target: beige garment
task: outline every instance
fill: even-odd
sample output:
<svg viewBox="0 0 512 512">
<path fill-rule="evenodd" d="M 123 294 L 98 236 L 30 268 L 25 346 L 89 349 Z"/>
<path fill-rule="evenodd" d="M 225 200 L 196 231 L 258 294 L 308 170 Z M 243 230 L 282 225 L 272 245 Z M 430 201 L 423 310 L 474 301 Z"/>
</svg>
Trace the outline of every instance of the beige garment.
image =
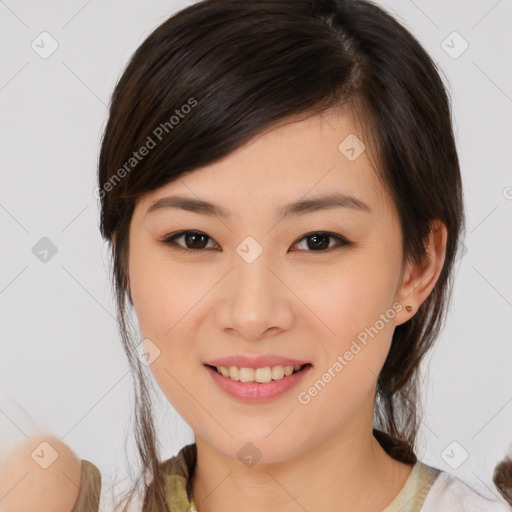
<svg viewBox="0 0 512 512">
<path fill-rule="evenodd" d="M 98 468 L 92 463 L 84 459 L 81 462 L 81 478 L 79 495 L 72 512 L 98 512 L 101 489 L 101 474 Z"/>
</svg>

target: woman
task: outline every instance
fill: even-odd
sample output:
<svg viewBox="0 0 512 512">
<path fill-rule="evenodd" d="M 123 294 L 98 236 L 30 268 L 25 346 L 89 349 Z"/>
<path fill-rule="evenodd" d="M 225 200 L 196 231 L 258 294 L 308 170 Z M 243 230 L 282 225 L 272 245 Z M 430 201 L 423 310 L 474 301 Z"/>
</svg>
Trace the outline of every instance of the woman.
<svg viewBox="0 0 512 512">
<path fill-rule="evenodd" d="M 507 505 L 483 496 L 454 477 L 416 459 L 415 443 L 419 420 L 418 380 L 421 361 L 437 338 L 446 315 L 464 217 L 459 165 L 451 124 L 449 99 L 433 62 L 412 35 L 384 11 L 370 2 L 345 0 L 205 0 L 180 11 L 157 28 L 136 51 L 114 91 L 100 154 L 97 195 L 101 201 L 101 233 L 111 246 L 121 337 L 137 383 L 136 435 L 143 466 L 143 511 L 319 510 L 432 511 L 512 511 Z M 161 463 L 150 402 L 148 368 L 166 397 L 194 431 L 195 442 Z M 91 461 L 81 461 L 82 481 L 74 511 L 96 510 L 101 476 Z M 131 329 L 127 316 L 130 305 L 135 309 L 139 329 Z M 127 510 L 133 494 L 117 506 Z M 507 462 L 496 483 L 510 470 Z"/>
</svg>

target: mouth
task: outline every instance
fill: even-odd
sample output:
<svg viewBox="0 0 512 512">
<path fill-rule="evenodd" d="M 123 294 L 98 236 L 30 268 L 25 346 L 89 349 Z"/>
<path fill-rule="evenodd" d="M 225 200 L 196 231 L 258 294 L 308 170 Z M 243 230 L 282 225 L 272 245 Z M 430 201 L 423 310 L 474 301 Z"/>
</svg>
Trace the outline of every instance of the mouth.
<svg viewBox="0 0 512 512">
<path fill-rule="evenodd" d="M 226 367 L 222 366 L 218 367 L 210 364 L 203 363 L 206 370 L 210 375 L 215 386 L 230 398 L 249 404 L 260 404 L 269 402 L 283 396 L 288 396 L 292 389 L 296 388 L 313 367 L 311 363 L 296 365 L 279 365 L 256 368 L 232 366 Z"/>
<path fill-rule="evenodd" d="M 264 384 L 273 381 L 278 381 L 286 379 L 291 376 L 304 371 L 313 365 L 309 363 L 301 365 L 285 365 L 268 366 L 259 368 L 255 368 L 231 366 L 215 366 L 207 364 L 204 365 L 229 380 L 245 383 L 255 383 Z"/>
</svg>

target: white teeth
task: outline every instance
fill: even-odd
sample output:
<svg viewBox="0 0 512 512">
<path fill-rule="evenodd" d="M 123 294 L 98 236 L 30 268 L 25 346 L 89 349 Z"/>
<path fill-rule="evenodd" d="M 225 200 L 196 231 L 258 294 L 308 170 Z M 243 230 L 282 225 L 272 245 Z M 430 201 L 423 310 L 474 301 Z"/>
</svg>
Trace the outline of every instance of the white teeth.
<svg viewBox="0 0 512 512">
<path fill-rule="evenodd" d="M 224 376 L 236 381 L 247 382 L 254 382 L 264 383 L 269 382 L 272 380 L 278 380 L 295 372 L 301 369 L 301 365 L 294 366 L 290 365 L 285 366 L 279 365 L 278 366 L 257 368 L 257 369 L 243 367 L 239 368 L 234 366 L 226 367 L 223 366 L 217 367 L 217 372 Z"/>
<path fill-rule="evenodd" d="M 239 373 L 239 378 L 241 382 L 247 382 L 254 381 L 254 376 L 255 372 L 253 368 L 240 368 Z M 222 372 L 222 368 L 221 366 L 221 370 Z"/>
<path fill-rule="evenodd" d="M 284 371 L 284 367 L 282 366 L 274 366 L 276 367 L 272 367 L 271 373 L 271 377 L 273 380 L 277 380 L 284 377 L 285 372 Z"/>
</svg>

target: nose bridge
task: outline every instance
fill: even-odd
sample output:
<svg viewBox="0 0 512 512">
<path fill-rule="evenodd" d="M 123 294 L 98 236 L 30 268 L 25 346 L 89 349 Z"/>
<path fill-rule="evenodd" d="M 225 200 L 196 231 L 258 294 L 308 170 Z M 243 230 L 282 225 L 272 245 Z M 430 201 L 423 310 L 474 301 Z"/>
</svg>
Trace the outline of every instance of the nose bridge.
<svg viewBox="0 0 512 512">
<path fill-rule="evenodd" d="M 274 274 L 271 255 L 260 244 L 258 248 L 254 239 L 242 242 L 236 249 L 237 253 L 234 259 L 234 267 L 231 274 L 226 291 L 227 295 L 222 302 L 221 327 L 236 330 L 244 337 L 250 339 L 256 339 L 272 328 L 287 329 L 292 318 L 285 286 Z"/>
<path fill-rule="evenodd" d="M 251 254 L 251 259 L 246 259 L 242 255 L 235 264 L 233 275 L 234 283 L 232 288 L 232 292 L 234 301 L 233 305 L 237 306 L 241 309 L 247 308 L 261 312 L 270 307 L 275 298 L 276 286 L 275 278 L 269 268 L 271 263 L 266 250 L 253 259 L 252 249 L 250 249 L 247 254 Z"/>
<path fill-rule="evenodd" d="M 254 288 L 253 292 L 258 293 L 259 285 L 268 285 L 268 278 L 271 273 L 268 266 L 272 264 L 272 255 L 269 251 L 268 246 L 264 247 L 263 244 L 251 236 L 247 236 L 235 249 L 236 255 L 233 255 L 235 268 L 235 277 L 241 285 L 243 283 L 248 293 Z"/>
</svg>

